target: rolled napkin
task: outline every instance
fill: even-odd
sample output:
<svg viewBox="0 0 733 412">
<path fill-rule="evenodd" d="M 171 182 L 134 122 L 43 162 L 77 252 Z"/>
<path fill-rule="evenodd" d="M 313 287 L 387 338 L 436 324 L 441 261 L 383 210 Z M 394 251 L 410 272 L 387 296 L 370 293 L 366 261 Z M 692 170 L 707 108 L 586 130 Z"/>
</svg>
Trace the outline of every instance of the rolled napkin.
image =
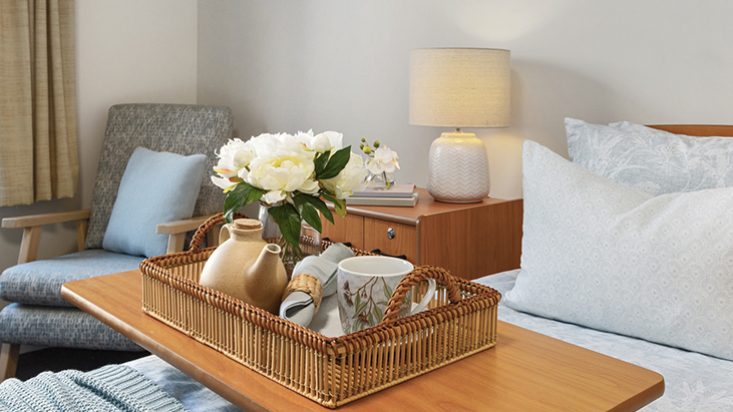
<svg viewBox="0 0 733 412">
<path fill-rule="evenodd" d="M 354 256 L 353 250 L 341 243 L 337 243 L 330 246 L 319 256 L 308 256 L 298 263 L 294 269 L 292 277 L 287 287 L 280 308 L 280 317 L 306 327 L 310 324 L 321 303 L 322 298 L 334 294 L 337 286 L 336 277 L 339 261 Z"/>
</svg>

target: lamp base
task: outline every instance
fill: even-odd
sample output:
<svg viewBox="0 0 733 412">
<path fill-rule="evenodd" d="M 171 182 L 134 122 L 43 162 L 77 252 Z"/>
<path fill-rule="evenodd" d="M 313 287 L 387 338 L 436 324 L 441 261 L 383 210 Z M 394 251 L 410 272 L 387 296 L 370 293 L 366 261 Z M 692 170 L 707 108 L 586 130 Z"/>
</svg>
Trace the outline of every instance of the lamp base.
<svg viewBox="0 0 733 412">
<path fill-rule="evenodd" d="M 445 132 L 430 145 L 428 191 L 435 200 L 448 203 L 473 203 L 480 202 L 489 195 L 489 178 L 488 161 L 484 144 L 474 133 L 456 132 Z"/>
</svg>

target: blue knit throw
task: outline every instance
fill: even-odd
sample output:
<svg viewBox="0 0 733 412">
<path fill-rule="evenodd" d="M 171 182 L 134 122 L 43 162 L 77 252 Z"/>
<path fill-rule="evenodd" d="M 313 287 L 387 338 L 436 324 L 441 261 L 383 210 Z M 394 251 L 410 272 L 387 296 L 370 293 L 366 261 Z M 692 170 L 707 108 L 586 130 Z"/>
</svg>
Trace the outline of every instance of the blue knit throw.
<svg viewBox="0 0 733 412">
<path fill-rule="evenodd" d="M 85 373 L 73 370 L 56 373 L 46 372 L 24 382 L 12 378 L 0 384 L 0 411 L 27 412 L 72 412 L 79 411 L 120 412 L 181 412 L 185 411 L 181 403 L 167 394 L 154 383 L 134 369 L 124 365 L 110 365 Z"/>
</svg>

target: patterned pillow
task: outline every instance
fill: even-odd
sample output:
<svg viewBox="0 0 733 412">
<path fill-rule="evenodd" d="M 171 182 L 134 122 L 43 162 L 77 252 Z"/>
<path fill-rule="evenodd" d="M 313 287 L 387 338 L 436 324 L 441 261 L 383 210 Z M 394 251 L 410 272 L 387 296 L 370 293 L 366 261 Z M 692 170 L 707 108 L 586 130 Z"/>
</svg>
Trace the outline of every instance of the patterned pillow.
<svg viewBox="0 0 733 412">
<path fill-rule="evenodd" d="M 633 187 L 655 195 L 676 192 L 686 192 L 712 188 L 733 186 L 733 138 L 711 137 L 696 137 L 674 134 L 627 122 L 614 123 L 608 126 L 588 123 L 580 120 L 565 118 L 565 124 L 570 158 L 576 163 L 593 172 L 627 186 Z"/>
<path fill-rule="evenodd" d="M 521 262 L 522 270 L 513 289 L 506 294 L 505 303 L 514 309 L 591 328 L 629 336 L 733 360 L 733 279 L 730 272 L 733 263 L 733 188 L 721 188 L 656 196 L 623 186 L 589 172 L 534 142 L 527 141 L 524 146 L 523 163 L 524 185 L 524 231 Z"/>
</svg>

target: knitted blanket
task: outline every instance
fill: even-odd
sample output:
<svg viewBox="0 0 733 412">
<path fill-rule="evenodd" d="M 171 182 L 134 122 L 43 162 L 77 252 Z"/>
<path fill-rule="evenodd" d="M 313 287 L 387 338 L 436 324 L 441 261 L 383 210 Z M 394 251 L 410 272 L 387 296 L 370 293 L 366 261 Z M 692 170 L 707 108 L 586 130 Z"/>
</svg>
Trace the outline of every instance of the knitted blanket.
<svg viewBox="0 0 733 412">
<path fill-rule="evenodd" d="M 0 384 L 0 411 L 27 412 L 70 412 L 79 411 L 120 412 L 181 412 L 186 411 L 179 402 L 164 392 L 154 383 L 134 369 L 123 365 L 110 365 L 85 373 L 73 370 L 56 373 L 46 372 L 24 382 L 12 378 Z"/>
</svg>

